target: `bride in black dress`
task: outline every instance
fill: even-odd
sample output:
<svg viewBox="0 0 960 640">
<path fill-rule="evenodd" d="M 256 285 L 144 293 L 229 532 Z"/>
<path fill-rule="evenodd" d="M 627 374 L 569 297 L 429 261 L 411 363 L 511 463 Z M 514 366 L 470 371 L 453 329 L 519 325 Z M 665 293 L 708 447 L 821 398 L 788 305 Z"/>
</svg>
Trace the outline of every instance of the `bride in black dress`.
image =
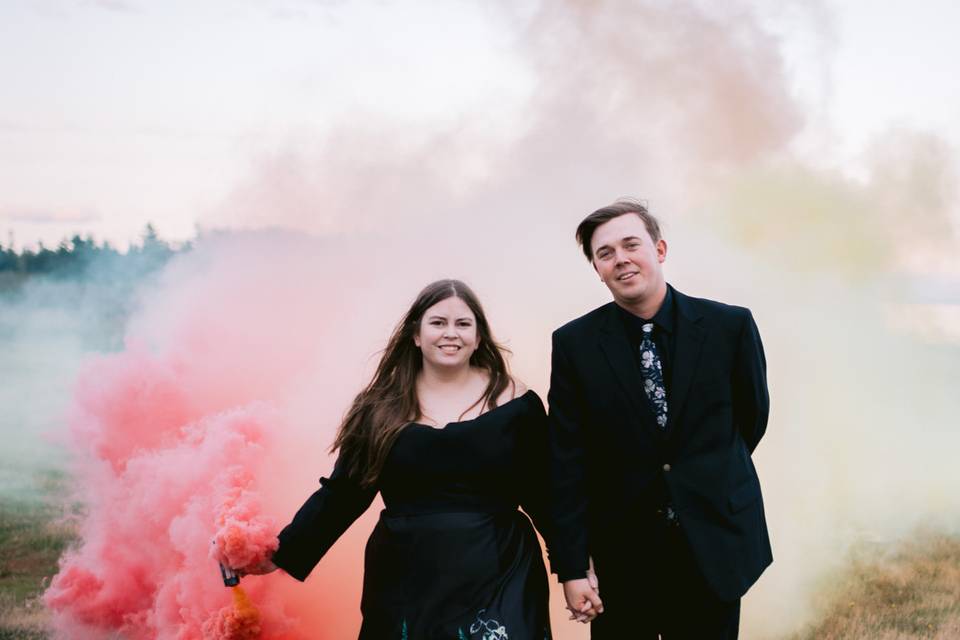
<svg viewBox="0 0 960 640">
<path fill-rule="evenodd" d="M 371 382 L 355 399 L 340 428 L 333 449 L 339 451 L 336 467 L 278 536 L 279 546 L 271 561 L 252 571 L 261 574 L 278 568 L 303 581 L 325 553 L 370 504 L 379 490 L 386 507 L 366 545 L 360 640 L 550 640 L 547 579 L 539 545 L 528 515 L 549 545 L 550 533 L 546 515 L 546 491 L 549 471 L 545 412 L 540 398 L 509 376 L 501 348 L 494 340 L 482 308 L 473 292 L 459 280 L 443 280 L 426 286 L 395 329 Z"/>
</svg>

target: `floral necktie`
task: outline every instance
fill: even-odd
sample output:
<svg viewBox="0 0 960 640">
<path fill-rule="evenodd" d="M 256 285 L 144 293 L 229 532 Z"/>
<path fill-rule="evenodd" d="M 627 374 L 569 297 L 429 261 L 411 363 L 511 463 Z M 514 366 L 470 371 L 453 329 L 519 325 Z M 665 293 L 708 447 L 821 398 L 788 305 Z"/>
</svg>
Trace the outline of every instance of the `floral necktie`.
<svg viewBox="0 0 960 640">
<path fill-rule="evenodd" d="M 642 338 L 639 348 L 641 359 L 641 374 L 643 379 L 644 389 L 655 415 L 658 427 L 665 432 L 667 425 L 667 402 L 661 362 L 653 336 L 654 323 L 645 323 L 642 327 L 643 331 Z M 663 508 L 662 512 L 667 521 L 673 526 L 679 526 L 679 518 L 672 504 L 668 502 Z"/>
<path fill-rule="evenodd" d="M 661 430 L 665 430 L 667 425 L 667 401 L 661 362 L 653 336 L 654 323 L 645 323 L 642 327 L 643 333 L 639 348 L 640 354 L 641 373 L 643 380 L 644 390 L 650 402 L 656 418 L 657 424 Z"/>
</svg>

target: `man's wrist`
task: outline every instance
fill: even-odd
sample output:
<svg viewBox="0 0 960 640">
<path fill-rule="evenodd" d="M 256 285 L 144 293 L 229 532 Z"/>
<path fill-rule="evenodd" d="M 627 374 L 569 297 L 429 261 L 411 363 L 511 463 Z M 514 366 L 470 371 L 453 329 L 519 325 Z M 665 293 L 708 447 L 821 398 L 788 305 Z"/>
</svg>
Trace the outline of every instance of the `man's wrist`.
<svg viewBox="0 0 960 640">
<path fill-rule="evenodd" d="M 561 584 L 573 580 L 586 579 L 586 570 L 568 573 L 558 574 L 558 580 Z"/>
</svg>

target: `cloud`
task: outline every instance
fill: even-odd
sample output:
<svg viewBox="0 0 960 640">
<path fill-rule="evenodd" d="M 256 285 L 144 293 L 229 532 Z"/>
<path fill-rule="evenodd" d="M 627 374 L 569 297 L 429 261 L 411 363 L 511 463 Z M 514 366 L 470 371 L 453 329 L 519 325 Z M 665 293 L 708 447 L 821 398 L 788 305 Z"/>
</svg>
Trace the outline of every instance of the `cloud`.
<svg viewBox="0 0 960 640">
<path fill-rule="evenodd" d="M 46 225 L 67 224 L 85 224 L 100 221 L 102 215 L 86 212 L 66 212 L 14 209 L 0 212 L 0 220 L 6 220 L 11 222 Z"/>
<path fill-rule="evenodd" d="M 115 13 L 139 13 L 140 9 L 136 3 L 126 0 L 80 0 L 79 5 L 93 8 Z"/>
</svg>

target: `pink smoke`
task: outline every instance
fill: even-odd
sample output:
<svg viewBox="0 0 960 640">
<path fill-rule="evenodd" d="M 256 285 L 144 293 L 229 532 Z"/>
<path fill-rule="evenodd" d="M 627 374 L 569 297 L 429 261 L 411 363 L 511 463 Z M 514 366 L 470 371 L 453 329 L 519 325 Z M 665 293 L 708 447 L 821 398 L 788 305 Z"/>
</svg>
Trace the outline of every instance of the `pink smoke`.
<svg viewBox="0 0 960 640">
<path fill-rule="evenodd" d="M 279 416 L 265 405 L 249 405 L 205 416 L 198 415 L 177 387 L 177 376 L 145 352 L 136 349 L 97 361 L 88 366 L 77 400 L 82 410 L 75 422 L 75 435 L 86 440 L 91 452 L 82 472 L 88 513 L 81 529 L 82 545 L 64 556 L 61 569 L 44 597 L 48 606 L 66 616 L 61 622 L 117 630 L 132 638 L 242 638 L 243 634 L 203 634 L 203 629 L 232 600 L 221 584 L 209 542 L 216 539 L 222 557 L 233 566 L 244 567 L 260 561 L 275 548 L 276 522 L 262 513 L 257 476 L 262 473 L 264 454 L 270 445 L 264 435 L 281 427 Z M 287 632 L 292 625 L 280 606 L 265 610 L 261 624 L 266 637 L 301 637 Z M 254 585 L 257 600 L 269 597 Z"/>
<path fill-rule="evenodd" d="M 207 246 L 168 270 L 169 282 L 159 288 L 132 325 L 124 352 L 94 358 L 80 373 L 69 427 L 76 454 L 77 497 L 84 505 L 79 545 L 67 552 L 43 600 L 53 612 L 57 638 L 98 638 L 118 631 L 124 638 L 193 640 L 340 638 L 357 633 L 360 549 L 368 525 L 359 524 L 305 586 L 281 573 L 243 578 L 244 593 L 224 588 L 216 561 L 241 569 L 259 563 L 276 548 L 276 534 L 331 465 L 326 453 L 337 418 L 325 409 L 345 402 L 317 398 L 311 373 L 317 351 L 313 346 L 332 324 L 322 305 L 305 302 L 298 286 L 285 286 L 291 267 L 277 251 L 263 268 L 263 281 L 239 273 L 232 252 Z M 324 395 L 337 396 L 335 383 L 325 384 Z M 289 250 L 285 256 L 304 268 L 307 257 L 292 258 Z M 314 399 L 308 410 L 298 407 L 305 397 Z M 296 469 L 289 462 L 297 456 L 305 462 Z M 213 253 L 219 255 L 210 265 L 202 261 Z M 250 249 L 235 241 L 240 255 Z"/>
</svg>

